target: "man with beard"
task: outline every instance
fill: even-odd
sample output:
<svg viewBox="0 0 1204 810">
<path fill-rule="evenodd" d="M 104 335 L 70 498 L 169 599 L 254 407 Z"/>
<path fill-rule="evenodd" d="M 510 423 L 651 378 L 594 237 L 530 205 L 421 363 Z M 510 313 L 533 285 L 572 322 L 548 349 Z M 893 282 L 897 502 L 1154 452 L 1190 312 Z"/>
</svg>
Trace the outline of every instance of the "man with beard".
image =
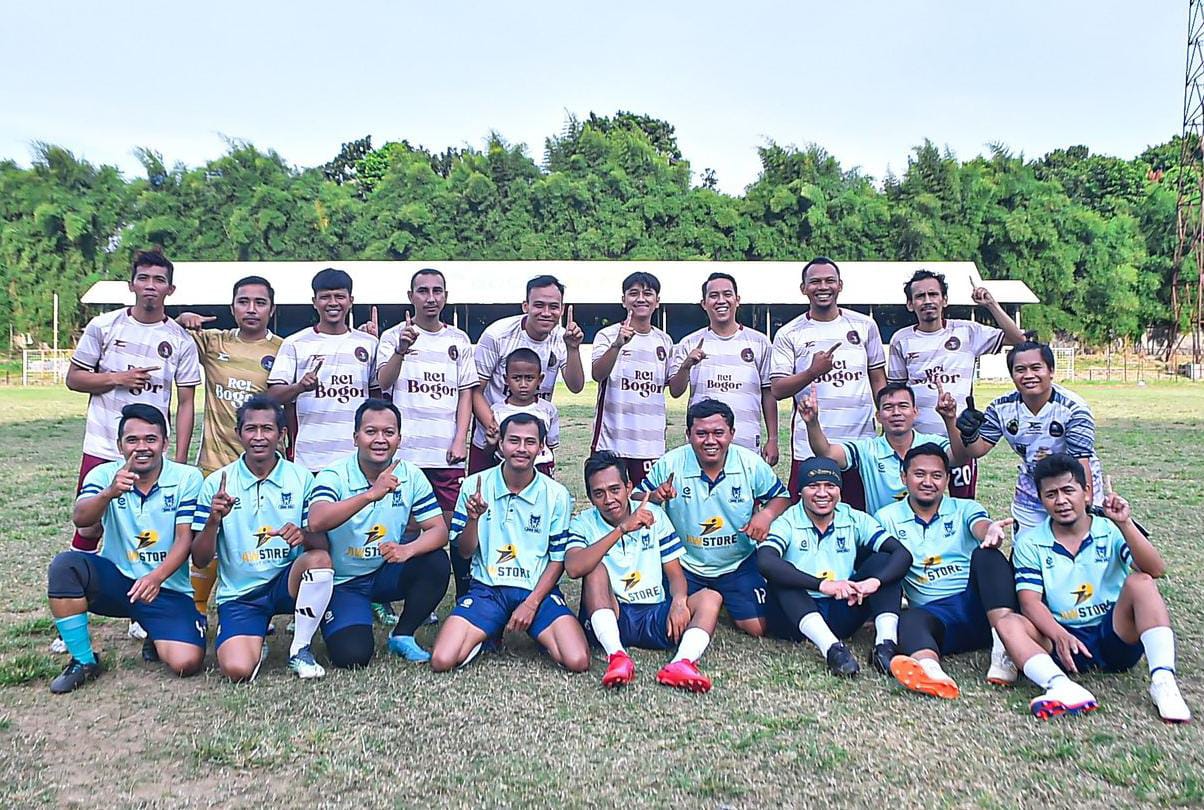
<svg viewBox="0 0 1204 810">
<path fill-rule="evenodd" d="M 948 287 L 943 274 L 920 268 L 904 286 L 906 307 L 916 315 L 917 324 L 898 330 L 892 337 L 888 351 L 887 376 L 889 381 L 909 384 L 915 393 L 917 413 L 916 426 L 920 432 L 953 436 L 937 413 L 937 401 L 945 391 L 951 394 L 958 412 L 964 409 L 972 390 L 976 363 L 980 356 L 998 352 L 1006 341 L 1015 346 L 1025 340 L 1024 334 L 984 286 L 974 286 L 972 293 L 973 302 L 987 309 L 999 328 L 966 320 L 946 318 Z M 964 463 L 954 462 L 949 492 L 953 497 L 975 498 L 978 464 L 971 458 Z"/>
</svg>

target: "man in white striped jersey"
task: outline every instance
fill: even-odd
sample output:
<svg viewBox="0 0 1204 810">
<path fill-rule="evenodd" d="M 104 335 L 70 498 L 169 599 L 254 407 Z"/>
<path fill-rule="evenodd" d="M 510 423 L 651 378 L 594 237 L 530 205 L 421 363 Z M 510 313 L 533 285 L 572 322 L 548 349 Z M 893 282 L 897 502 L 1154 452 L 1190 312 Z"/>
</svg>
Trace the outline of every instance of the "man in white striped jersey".
<svg viewBox="0 0 1204 810">
<path fill-rule="evenodd" d="M 599 385 L 592 451 L 609 451 L 624 464 L 630 483 L 638 486 L 654 463 L 665 451 L 666 406 L 664 392 L 669 375 L 669 362 L 674 344 L 668 334 L 652 325 L 652 318 L 659 305 L 660 281 L 650 273 L 638 271 L 627 276 L 622 283 L 622 302 L 628 314 L 626 320 L 606 327 L 598 332 L 593 342 L 591 372 L 593 378 Z"/>
<path fill-rule="evenodd" d="M 837 263 L 826 257 L 817 257 L 803 266 L 801 290 L 809 302 L 809 310 L 781 327 L 775 336 L 771 364 L 772 393 L 778 400 L 792 397 L 800 405 L 815 385 L 821 405 L 820 422 L 826 437 L 841 442 L 875 438 L 874 401 L 877 392 L 886 384 L 885 353 L 877 326 L 871 317 L 839 307 L 838 300 L 843 285 Z M 797 407 L 792 421 L 792 467 L 788 486 L 793 501 L 797 503 L 801 493 L 797 472 L 803 461 L 814 455 L 808 441 L 806 427 L 798 417 Z M 842 476 L 842 501 L 856 509 L 865 510 L 865 495 L 859 475 L 851 469 Z"/>
<path fill-rule="evenodd" d="M 736 280 L 729 274 L 714 271 L 703 283 L 701 306 L 708 316 L 708 326 L 685 337 L 674 349 L 670 365 L 669 392 L 678 398 L 689 388 L 689 406 L 706 399 L 719 399 L 730 406 L 735 416 L 734 443 L 758 452 L 767 463 L 775 466 L 779 456 L 777 403 L 770 389 L 770 344 L 766 335 L 737 323 L 736 315 L 740 302 Z M 766 430 L 766 440 L 761 442 L 762 419 Z"/>
<path fill-rule="evenodd" d="M 516 348 L 528 348 L 536 352 L 543 364 L 543 378 L 539 388 L 540 398 L 551 400 L 557 378 L 563 372 L 566 387 L 575 394 L 583 390 L 585 379 L 580 354 L 583 332 L 573 319 L 573 307 L 564 308 L 564 286 L 552 275 L 540 275 L 527 282 L 522 314 L 501 319 L 486 327 L 477 344 L 474 355 L 480 384 L 473 392 L 473 411 L 476 421 L 468 465 L 470 474 L 496 465 L 495 450 L 498 426 L 491 408 L 506 399 L 506 359 Z M 566 316 L 566 324 L 561 326 L 562 314 Z"/>
<path fill-rule="evenodd" d="M 939 387 L 953 396 L 959 413 L 965 408 L 966 399 L 971 395 L 977 357 L 1000 351 L 1006 339 L 1013 346 L 1025 341 L 1023 333 L 985 287 L 975 286 L 971 298 L 990 312 L 999 328 L 966 320 L 945 318 L 948 288 L 944 275 L 920 268 L 904 286 L 907 308 L 916 315 L 917 324 L 898 330 L 892 337 L 888 353 L 887 377 L 890 382 L 906 383 L 915 393 L 916 416 L 915 429 L 922 433 L 945 435 L 945 425 L 935 409 Z M 969 458 L 968 463 L 952 468 L 949 491 L 952 497 L 974 499 L 976 495 L 977 462 Z"/>
<path fill-rule="evenodd" d="M 316 472 L 337 462 L 355 449 L 353 438 L 355 412 L 365 398 L 380 395 L 375 371 L 376 337 L 349 327 L 347 317 L 353 303 L 351 277 L 344 271 L 326 267 L 312 279 L 313 305 L 319 316 L 318 323 L 286 338 L 282 344 L 268 379 L 268 395 L 279 403 L 290 406 L 291 447 L 294 461 L 306 470 Z"/>
</svg>

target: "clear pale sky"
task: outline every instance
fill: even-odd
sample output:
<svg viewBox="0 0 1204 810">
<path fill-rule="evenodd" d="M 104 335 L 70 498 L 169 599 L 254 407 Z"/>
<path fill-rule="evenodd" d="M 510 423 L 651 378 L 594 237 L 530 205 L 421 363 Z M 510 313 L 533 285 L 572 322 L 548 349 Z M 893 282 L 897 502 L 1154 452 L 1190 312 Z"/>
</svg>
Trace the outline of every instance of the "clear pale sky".
<svg viewBox="0 0 1204 810">
<path fill-rule="evenodd" d="M 1094 151 L 1129 157 L 1180 132 L 1183 96 L 1187 3 L 1174 0 L 1071 2 L 745 2 L 532 2 L 473 4 L 298 0 L 294 2 L 98 3 L 16 0 L 4 5 L 0 35 L 0 156 L 27 165 L 32 141 L 57 143 L 94 162 L 116 164 L 128 174 L 141 173 L 131 148 L 145 145 L 191 167 L 223 153 L 224 135 L 274 149 L 297 166 L 318 165 L 336 154 L 341 143 L 371 133 L 375 145 L 401 138 L 432 148 L 482 144 L 493 129 L 541 161 L 544 138 L 560 130 L 568 112 L 610 114 L 619 108 L 654 115 L 675 125 L 682 150 L 696 172 L 714 167 L 724 192 L 739 193 L 758 173 L 756 147 L 769 141 L 802 145 L 813 142 L 875 177 L 905 170 L 909 151 L 927 137 L 966 160 L 997 141 L 1032 158 L 1059 146 L 1086 144 Z"/>
</svg>

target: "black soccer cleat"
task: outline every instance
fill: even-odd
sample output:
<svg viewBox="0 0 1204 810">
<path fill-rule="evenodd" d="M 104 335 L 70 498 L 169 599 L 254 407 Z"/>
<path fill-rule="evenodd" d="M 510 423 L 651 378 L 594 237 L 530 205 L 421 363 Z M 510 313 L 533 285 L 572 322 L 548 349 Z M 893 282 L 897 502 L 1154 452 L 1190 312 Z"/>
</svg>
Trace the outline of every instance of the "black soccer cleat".
<svg viewBox="0 0 1204 810">
<path fill-rule="evenodd" d="M 96 679 L 103 671 L 99 661 L 91 664 L 84 664 L 72 658 L 59 676 L 51 682 L 50 691 L 55 694 L 64 694 L 72 691 L 80 687 L 87 681 Z"/>
<path fill-rule="evenodd" d="M 854 656 L 844 643 L 838 642 L 829 648 L 826 657 L 828 669 L 834 675 L 844 677 L 851 677 L 859 674 L 860 668 Z"/>
<path fill-rule="evenodd" d="M 160 658 L 157 652 L 154 641 L 149 637 L 143 640 L 141 651 L 141 655 L 144 662 L 151 663 L 159 662 Z"/>
<path fill-rule="evenodd" d="M 871 651 L 870 660 L 875 670 L 881 674 L 891 676 L 890 664 L 891 660 L 898 654 L 898 646 L 896 641 L 888 640 L 875 645 Z"/>
</svg>

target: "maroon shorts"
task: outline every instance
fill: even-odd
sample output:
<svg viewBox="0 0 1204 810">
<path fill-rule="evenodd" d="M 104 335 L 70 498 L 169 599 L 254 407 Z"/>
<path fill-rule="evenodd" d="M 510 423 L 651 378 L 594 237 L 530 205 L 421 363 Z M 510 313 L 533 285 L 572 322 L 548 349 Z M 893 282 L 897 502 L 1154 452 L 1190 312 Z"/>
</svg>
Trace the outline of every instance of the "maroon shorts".
<svg viewBox="0 0 1204 810">
<path fill-rule="evenodd" d="M 76 490 L 77 496 L 87 476 L 92 470 L 111 460 L 84 453 L 82 457 Z M 73 536 L 71 547 L 81 551 L 96 552 L 101 538 L 90 539 L 82 537 L 77 529 Z"/>
<path fill-rule="evenodd" d="M 473 474 L 497 465 L 499 463 L 495 454 L 496 447 L 491 445 L 484 448 L 479 448 L 474 445 L 470 445 L 467 470 L 469 474 Z"/>
<path fill-rule="evenodd" d="M 453 511 L 460 491 L 461 484 L 465 476 L 465 469 L 457 467 L 458 468 L 423 468 L 422 471 L 431 485 L 438 503 L 441 509 L 448 512 Z"/>
<path fill-rule="evenodd" d="M 619 458 L 625 464 L 630 482 L 634 486 L 638 486 L 647 476 L 656 459 L 649 459 L 621 457 Z"/>
<path fill-rule="evenodd" d="M 967 499 L 976 499 L 978 465 L 976 459 L 970 459 L 966 465 L 952 468 L 949 489 L 949 494 L 953 497 Z"/>
<path fill-rule="evenodd" d="M 537 471 L 549 477 L 555 478 L 555 461 L 535 465 L 536 467 Z"/>
<path fill-rule="evenodd" d="M 865 497 L 863 485 L 858 472 L 853 469 L 842 472 L 841 501 L 855 509 L 865 511 Z M 800 467 L 804 460 L 794 459 L 791 465 L 790 479 L 787 487 L 791 497 L 792 504 L 798 503 L 801 496 L 801 487 L 798 482 Z"/>
</svg>

